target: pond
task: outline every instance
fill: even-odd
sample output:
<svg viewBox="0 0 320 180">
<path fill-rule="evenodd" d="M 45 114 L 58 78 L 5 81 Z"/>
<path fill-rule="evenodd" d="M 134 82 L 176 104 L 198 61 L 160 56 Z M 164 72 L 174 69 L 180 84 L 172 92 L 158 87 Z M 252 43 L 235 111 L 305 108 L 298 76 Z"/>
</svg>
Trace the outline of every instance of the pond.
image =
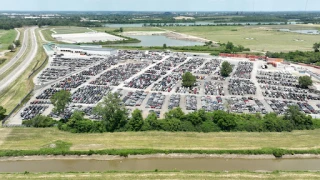
<svg viewBox="0 0 320 180">
<path fill-rule="evenodd" d="M 172 39 L 167 37 L 163 35 L 129 35 L 129 37 L 138 39 L 142 42 L 138 43 L 134 43 L 118 44 L 113 45 L 116 46 L 163 46 L 163 44 L 166 44 L 168 46 L 191 46 L 200 45 L 204 45 L 204 43 L 191 41 L 186 40 L 182 40 Z"/>
<path fill-rule="evenodd" d="M 279 29 L 279 31 L 284 32 L 291 32 L 303 34 L 304 34 L 319 35 L 320 33 L 318 30 L 297 30 L 283 29 Z"/>
<path fill-rule="evenodd" d="M 0 161 L 0 172 L 22 172 L 26 171 L 33 172 L 58 172 L 101 171 L 151 171 L 156 169 L 161 170 L 187 170 L 210 171 L 257 171 L 261 170 L 266 171 L 273 171 L 277 170 L 286 171 L 306 171 L 313 170 L 320 171 L 320 159 L 240 159 L 234 158 L 230 159 L 224 158 L 143 158 L 143 159 L 127 158 L 123 159 L 109 160 L 95 160 L 73 159 L 43 160 L 28 160 L 6 161 Z"/>
</svg>

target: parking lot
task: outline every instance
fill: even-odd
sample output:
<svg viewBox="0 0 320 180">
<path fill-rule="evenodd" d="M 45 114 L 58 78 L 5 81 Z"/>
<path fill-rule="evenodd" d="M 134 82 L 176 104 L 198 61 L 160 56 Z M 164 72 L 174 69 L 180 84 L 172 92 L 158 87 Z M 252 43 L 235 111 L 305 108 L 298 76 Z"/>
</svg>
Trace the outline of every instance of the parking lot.
<svg viewBox="0 0 320 180">
<path fill-rule="evenodd" d="M 318 114 L 320 106 L 319 91 L 300 89 L 296 87 L 298 78 L 289 72 L 275 70 L 271 71 L 258 69 L 262 61 L 254 62 L 235 59 L 222 58 L 196 57 L 180 53 L 153 51 L 120 50 L 117 55 L 90 57 L 65 53 L 63 57 L 53 57 L 49 64 L 35 80 L 44 84 L 39 88 L 35 90 L 32 98 L 13 118 L 15 122 L 31 118 L 38 114 L 50 115 L 58 119 L 57 115 L 51 112 L 53 107 L 49 100 L 53 94 L 62 89 L 70 90 L 72 101 L 67 108 L 65 116 L 69 116 L 76 110 L 83 110 L 87 117 L 93 119 L 100 119 L 92 111 L 93 107 L 109 92 L 119 92 L 123 104 L 131 111 L 137 108 L 143 111 L 144 118 L 151 112 L 155 112 L 160 118 L 164 117 L 165 112 L 176 107 L 181 107 L 183 111 L 190 112 L 201 109 L 208 111 L 220 110 L 238 113 L 258 113 L 265 114 L 272 111 L 282 115 L 287 107 L 292 104 L 298 105 L 301 111 L 310 114 Z M 190 89 L 182 86 L 182 75 L 186 72 L 192 72 L 197 78 L 196 86 Z M 225 78 L 218 75 L 222 61 L 229 61 L 233 67 L 233 71 L 230 77 Z"/>
</svg>

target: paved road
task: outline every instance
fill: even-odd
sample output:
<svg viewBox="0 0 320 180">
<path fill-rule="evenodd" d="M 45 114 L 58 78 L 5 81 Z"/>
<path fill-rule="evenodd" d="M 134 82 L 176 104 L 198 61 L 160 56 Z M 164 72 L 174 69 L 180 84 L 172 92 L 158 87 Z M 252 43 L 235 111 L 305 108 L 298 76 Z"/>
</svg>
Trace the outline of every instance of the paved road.
<svg viewBox="0 0 320 180">
<path fill-rule="evenodd" d="M 27 42 L 29 38 L 29 33 L 28 33 L 30 29 L 26 29 L 24 32 L 24 37 L 22 42 L 21 43 L 21 47 L 18 53 L 6 64 L 2 67 L 0 69 L 0 75 L 4 74 L 4 73 L 12 67 L 19 59 L 20 58 L 21 58 L 26 51 L 27 49 L 27 44 L 28 44 Z M 20 37 L 20 34 L 19 35 Z"/>
<path fill-rule="evenodd" d="M 31 48 L 27 55 L 23 60 L 18 67 L 10 73 L 3 79 L 0 82 L 0 92 L 10 85 L 12 83 L 17 79 L 18 79 L 20 75 L 24 72 L 35 57 L 37 53 L 38 47 L 38 45 L 35 32 L 36 27 L 33 27 L 27 30 L 30 31 L 31 37 Z M 25 41 L 26 35 L 28 40 L 28 33 L 25 33 L 23 44 L 21 49 L 27 49 L 27 45 L 28 45 L 27 41 Z M 20 51 L 19 53 L 16 55 L 19 55 Z M 0 71 L 1 72 L 3 73 L 3 71 Z M 14 64 L 14 63 L 11 65 L 11 66 Z M 14 58 L 17 59 L 19 58 Z M 11 64 L 11 60 L 10 63 Z"/>
</svg>

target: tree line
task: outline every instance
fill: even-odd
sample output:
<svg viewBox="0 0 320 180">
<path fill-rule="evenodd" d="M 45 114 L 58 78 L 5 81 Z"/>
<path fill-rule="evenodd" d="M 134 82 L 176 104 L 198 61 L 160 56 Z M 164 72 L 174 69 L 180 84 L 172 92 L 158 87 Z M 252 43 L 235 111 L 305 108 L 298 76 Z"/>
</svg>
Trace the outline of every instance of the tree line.
<svg viewBox="0 0 320 180">
<path fill-rule="evenodd" d="M 132 112 L 130 117 L 127 110 L 121 101 L 118 94 L 114 93 L 109 93 L 94 109 L 94 113 L 99 116 L 101 120 L 97 121 L 93 121 L 86 118 L 83 112 L 77 111 L 72 114 L 70 118 L 66 119 L 62 119 L 58 122 L 49 117 L 39 115 L 32 119 L 22 123 L 29 127 L 50 127 L 57 125 L 60 130 L 67 131 L 74 133 L 91 133 L 114 132 L 137 131 L 167 131 L 174 132 L 178 131 L 191 132 L 216 132 L 223 131 L 227 132 L 234 131 L 261 132 L 279 132 L 297 130 L 310 130 L 320 127 L 319 120 L 313 119 L 311 117 L 300 112 L 298 106 L 291 106 L 283 116 L 279 116 L 274 113 L 270 113 L 263 116 L 259 114 L 238 114 L 221 111 L 206 112 L 205 110 L 200 110 L 187 114 L 182 111 L 180 107 L 173 109 L 166 113 L 163 119 L 159 119 L 153 111 L 144 119 L 141 111 L 137 109 Z M 69 100 L 69 92 L 61 91 L 51 99 L 55 106 L 54 111 L 63 114 L 64 109 Z"/>
<path fill-rule="evenodd" d="M 5 16 L 0 16 L 0 29 L 4 29 L 7 30 L 16 28 L 20 28 L 24 26 L 38 26 L 40 27 L 49 25 L 50 26 L 71 26 L 90 27 L 101 27 L 102 25 L 101 23 L 95 22 L 85 21 L 87 22 L 82 22 L 80 21 L 80 17 L 74 16 L 66 18 L 62 18 L 42 19 L 43 18 L 35 19 L 25 19 L 21 17 L 17 17 L 13 19 Z"/>
</svg>

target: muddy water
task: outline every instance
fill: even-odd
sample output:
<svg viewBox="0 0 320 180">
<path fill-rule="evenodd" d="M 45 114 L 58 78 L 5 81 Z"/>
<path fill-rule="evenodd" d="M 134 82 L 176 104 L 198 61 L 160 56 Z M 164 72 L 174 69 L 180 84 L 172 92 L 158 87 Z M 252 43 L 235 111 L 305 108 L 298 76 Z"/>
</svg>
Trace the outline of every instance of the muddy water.
<svg viewBox="0 0 320 180">
<path fill-rule="evenodd" d="M 43 160 L 37 161 L 33 160 L 7 161 L 0 161 L 0 172 L 22 172 L 26 171 L 33 172 L 59 172 L 82 171 L 105 171 L 114 170 L 118 171 L 149 170 L 191 170 L 214 171 L 235 171 L 242 170 L 255 171 L 262 170 L 271 171 L 278 170 L 295 171 L 320 170 L 320 159 L 236 159 L 214 158 L 157 158 L 135 159 L 108 160 Z"/>
</svg>

